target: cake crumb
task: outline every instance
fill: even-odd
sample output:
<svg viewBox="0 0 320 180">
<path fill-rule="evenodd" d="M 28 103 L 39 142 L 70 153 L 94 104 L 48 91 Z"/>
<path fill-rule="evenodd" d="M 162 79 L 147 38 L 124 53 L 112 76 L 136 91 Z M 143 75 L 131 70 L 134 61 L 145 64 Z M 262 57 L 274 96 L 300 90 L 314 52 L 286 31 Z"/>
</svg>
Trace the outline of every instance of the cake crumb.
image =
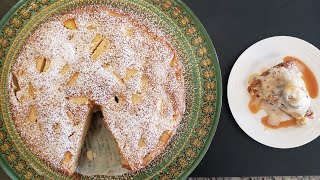
<svg viewBox="0 0 320 180">
<path fill-rule="evenodd" d="M 92 151 L 93 150 L 88 150 L 86 156 L 87 154 L 87 158 L 89 161 L 93 161 L 95 159 L 96 155 L 97 154 Z"/>
</svg>

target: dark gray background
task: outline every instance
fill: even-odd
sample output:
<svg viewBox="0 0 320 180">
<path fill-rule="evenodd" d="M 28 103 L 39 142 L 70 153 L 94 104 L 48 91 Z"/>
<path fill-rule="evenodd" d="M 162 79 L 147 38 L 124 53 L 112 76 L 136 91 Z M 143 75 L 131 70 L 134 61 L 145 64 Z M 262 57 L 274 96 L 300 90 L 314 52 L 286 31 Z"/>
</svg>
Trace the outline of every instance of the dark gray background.
<svg viewBox="0 0 320 180">
<path fill-rule="evenodd" d="M 320 138 L 306 145 L 298 148 L 283 150 L 270 148 L 256 142 L 247 136 L 239 127 L 234 120 L 229 109 L 227 100 L 226 91 L 227 82 L 229 74 L 234 63 L 238 57 L 247 47 L 260 40 L 271 36 L 282 35 L 287 35 L 297 37 L 305 40 L 320 48 L 320 1 L 314 0 L 204 0 L 183 0 L 193 11 L 198 17 L 207 30 L 214 44 L 219 57 L 223 81 L 223 106 L 219 125 L 211 146 L 204 158 L 199 165 L 191 175 L 195 177 L 200 176 L 204 177 L 221 176 L 249 176 L 304 175 L 320 175 Z M 1 0 L 0 5 L 0 18 L 7 12 L 9 8 L 15 4 L 16 0 Z M 4 172 L 0 170 L 0 179 L 8 179 Z"/>
<path fill-rule="evenodd" d="M 210 148 L 204 158 L 191 176 L 260 176 L 293 175 L 320 175 L 320 138 L 304 146 L 298 148 L 282 150 L 267 147 L 256 142 L 248 136 L 239 128 L 231 114 L 227 100 L 227 82 L 232 66 L 236 60 L 244 50 L 254 43 L 260 40 L 271 36 L 282 35 L 294 36 L 305 40 L 320 48 L 320 1 L 314 0 L 239 0 L 184 0 L 198 17 L 206 28 L 213 42 L 219 57 L 223 81 L 223 104 L 221 116 L 217 131 Z"/>
</svg>

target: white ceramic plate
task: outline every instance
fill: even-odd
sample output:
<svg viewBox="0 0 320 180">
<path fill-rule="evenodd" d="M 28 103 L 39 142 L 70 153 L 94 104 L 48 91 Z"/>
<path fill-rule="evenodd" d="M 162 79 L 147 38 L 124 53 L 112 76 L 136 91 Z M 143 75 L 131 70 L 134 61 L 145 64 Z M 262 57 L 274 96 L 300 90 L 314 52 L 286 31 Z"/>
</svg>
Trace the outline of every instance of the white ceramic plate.
<svg viewBox="0 0 320 180">
<path fill-rule="evenodd" d="M 263 111 L 260 111 L 256 114 L 251 113 L 248 107 L 250 97 L 247 91 L 248 84 L 247 82 L 248 78 L 252 73 L 256 72 L 260 73 L 264 69 L 269 68 L 281 62 L 285 56 L 293 56 L 298 58 L 304 62 L 314 73 L 319 83 L 320 77 L 320 50 L 311 44 L 303 40 L 297 38 L 286 36 L 277 36 L 262 40 L 249 47 L 247 50 L 243 52 L 234 65 L 229 77 L 228 86 L 228 100 L 231 111 L 236 121 L 243 131 L 256 141 L 268 146 L 278 148 L 292 148 L 300 146 L 310 142 L 320 135 L 320 97 L 311 100 L 311 106 L 315 114 L 315 118 L 308 121 L 308 125 L 301 127 L 294 127 L 275 129 L 266 128 L 261 122 L 261 118 L 267 114 Z"/>
</svg>

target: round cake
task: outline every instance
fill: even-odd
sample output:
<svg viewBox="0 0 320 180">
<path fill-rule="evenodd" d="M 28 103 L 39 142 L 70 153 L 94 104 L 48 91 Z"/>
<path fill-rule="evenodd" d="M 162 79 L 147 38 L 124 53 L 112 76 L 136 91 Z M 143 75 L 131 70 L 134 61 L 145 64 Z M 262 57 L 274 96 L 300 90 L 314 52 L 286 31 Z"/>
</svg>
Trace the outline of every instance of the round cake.
<svg viewBox="0 0 320 180">
<path fill-rule="evenodd" d="M 117 143 L 122 160 L 123 167 L 133 171 L 144 167 L 159 154 L 163 151 L 179 126 L 185 111 L 185 91 L 182 65 L 174 47 L 164 32 L 156 26 L 142 20 L 133 15 L 122 11 L 101 6 L 86 6 L 51 18 L 44 22 L 29 36 L 21 50 L 13 66 L 9 81 L 11 111 L 16 128 L 27 146 L 35 155 L 55 168 L 71 175 L 75 172 L 82 146 L 90 125 L 92 113 L 102 111 L 105 128 L 109 129 Z"/>
</svg>

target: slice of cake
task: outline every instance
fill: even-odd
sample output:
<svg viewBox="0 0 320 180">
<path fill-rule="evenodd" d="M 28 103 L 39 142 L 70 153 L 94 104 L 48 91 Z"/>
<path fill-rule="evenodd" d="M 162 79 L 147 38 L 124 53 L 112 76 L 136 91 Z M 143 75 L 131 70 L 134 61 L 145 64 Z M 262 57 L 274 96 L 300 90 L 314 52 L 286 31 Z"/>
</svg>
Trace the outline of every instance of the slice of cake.
<svg viewBox="0 0 320 180">
<path fill-rule="evenodd" d="M 262 73 L 260 76 L 256 77 L 251 81 L 247 91 L 251 94 L 250 95 L 257 99 L 261 99 L 266 101 L 270 104 L 277 107 L 284 112 L 297 120 L 298 124 L 305 124 L 306 118 L 313 118 L 313 113 L 310 106 L 310 98 L 304 82 L 302 78 L 302 73 L 298 69 L 294 61 L 288 61 L 279 64 Z"/>
</svg>

